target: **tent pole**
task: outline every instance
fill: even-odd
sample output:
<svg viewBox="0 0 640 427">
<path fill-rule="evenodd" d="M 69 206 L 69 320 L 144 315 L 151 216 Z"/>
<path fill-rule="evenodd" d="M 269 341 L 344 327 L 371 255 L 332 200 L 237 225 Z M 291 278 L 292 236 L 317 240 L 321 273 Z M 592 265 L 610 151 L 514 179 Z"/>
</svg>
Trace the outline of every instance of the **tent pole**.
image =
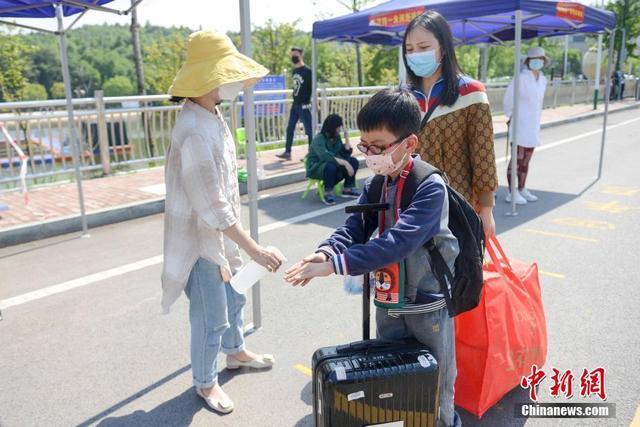
<svg viewBox="0 0 640 427">
<path fill-rule="evenodd" d="M 603 125 L 598 172 L 597 181 L 601 178 L 603 166 L 603 162 L 604 150 L 606 135 L 608 114 L 610 98 L 610 91 L 612 66 L 614 51 L 615 28 L 610 32 L 609 49 L 609 59 L 607 69 L 607 73 L 605 77 L 605 91 L 604 102 L 605 100 L 604 111 Z"/>
<path fill-rule="evenodd" d="M 250 87 L 243 90 L 247 153 L 248 185 L 248 190 L 250 217 L 250 234 L 253 240 L 259 242 L 258 219 L 258 188 L 255 122 L 254 97 L 253 88 Z M 249 57 L 252 57 L 250 14 L 250 0 L 240 0 L 241 45 L 243 54 Z M 261 327 L 262 323 L 260 281 L 252 287 L 252 316 L 253 328 L 257 330 Z"/>
<path fill-rule="evenodd" d="M 316 40 L 312 38 L 312 97 L 311 99 L 312 103 L 312 135 L 316 134 L 317 127 L 318 113 L 317 84 L 317 51 Z"/>
<path fill-rule="evenodd" d="M 404 62 L 402 45 L 400 45 L 398 49 L 399 65 L 398 64 L 399 77 L 399 81 L 402 86 L 406 83 L 406 70 Z"/>
<path fill-rule="evenodd" d="M 597 107 L 597 105 L 599 98 L 599 92 L 601 76 L 602 47 L 603 41 L 603 35 L 598 33 L 597 57 L 596 59 L 595 78 L 593 106 L 594 111 Z"/>
<path fill-rule="evenodd" d="M 566 78 L 568 67 L 568 60 L 569 40 L 570 35 L 565 35 L 564 38 L 564 54 L 563 71 L 563 75 L 562 79 L 565 80 Z"/>
<path fill-rule="evenodd" d="M 516 205 L 516 194 L 518 185 L 517 168 L 517 134 L 519 109 L 518 105 L 520 86 L 520 76 L 522 21 L 522 14 L 521 10 L 515 10 L 515 50 L 514 73 L 513 108 L 509 130 L 509 134 L 511 142 L 511 186 L 510 190 L 511 194 L 511 212 L 507 215 L 517 216 Z"/>
<path fill-rule="evenodd" d="M 68 114 L 68 126 L 69 138 L 71 145 L 75 176 L 77 186 L 80 208 L 82 231 L 82 237 L 88 237 L 88 227 L 85 209 L 82 185 L 82 178 L 80 168 L 80 146 L 75 126 L 72 99 L 71 82 L 67 54 L 63 21 L 63 7 L 61 3 L 56 3 L 55 8 L 58 25 L 59 45 L 64 85 L 65 89 L 67 116 Z"/>
</svg>

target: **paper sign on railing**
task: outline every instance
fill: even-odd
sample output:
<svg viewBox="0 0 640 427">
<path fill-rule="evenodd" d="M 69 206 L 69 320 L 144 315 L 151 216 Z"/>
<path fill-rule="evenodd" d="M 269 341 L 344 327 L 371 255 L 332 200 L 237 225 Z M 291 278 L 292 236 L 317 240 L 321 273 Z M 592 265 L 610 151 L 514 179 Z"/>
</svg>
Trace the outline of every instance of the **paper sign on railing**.
<svg viewBox="0 0 640 427">
<path fill-rule="evenodd" d="M 24 153 L 17 143 L 15 142 L 7 130 L 4 124 L 0 123 L 0 129 L 10 145 L 15 149 L 18 154 L 21 161 L 20 173 L 20 177 L 23 197 L 24 197 L 24 203 L 28 204 L 29 200 L 28 191 L 26 183 L 27 164 L 28 156 L 24 154 Z M 9 159 L 10 163 L 12 161 L 10 157 Z"/>
</svg>

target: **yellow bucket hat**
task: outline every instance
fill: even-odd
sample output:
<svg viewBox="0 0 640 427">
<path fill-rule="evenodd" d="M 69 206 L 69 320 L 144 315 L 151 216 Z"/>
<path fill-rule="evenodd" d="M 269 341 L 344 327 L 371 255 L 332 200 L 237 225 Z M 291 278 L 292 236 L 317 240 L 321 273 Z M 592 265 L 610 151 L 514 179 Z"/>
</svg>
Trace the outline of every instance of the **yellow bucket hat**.
<svg viewBox="0 0 640 427">
<path fill-rule="evenodd" d="M 228 36 L 210 31 L 198 31 L 190 35 L 188 39 L 186 61 L 178 72 L 169 90 L 170 95 L 178 97 L 197 97 L 202 96 L 216 88 L 229 83 L 244 82 L 244 88 L 254 84 L 268 73 L 268 69 L 238 51 Z"/>
</svg>

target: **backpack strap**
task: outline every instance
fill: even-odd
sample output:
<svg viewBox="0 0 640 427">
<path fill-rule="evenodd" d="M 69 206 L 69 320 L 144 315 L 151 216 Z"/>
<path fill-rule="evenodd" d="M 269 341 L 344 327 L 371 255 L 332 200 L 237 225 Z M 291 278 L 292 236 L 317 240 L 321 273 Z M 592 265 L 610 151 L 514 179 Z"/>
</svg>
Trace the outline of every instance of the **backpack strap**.
<svg viewBox="0 0 640 427">
<path fill-rule="evenodd" d="M 420 129 L 423 129 L 427 124 L 431 116 L 435 110 L 440 104 L 439 100 L 438 100 L 430 107 L 429 107 L 425 115 L 422 119 L 420 127 Z"/>
<path fill-rule="evenodd" d="M 367 193 L 368 203 L 379 203 L 381 199 L 382 194 L 382 190 L 385 180 L 385 176 L 379 175 L 375 175 L 372 180 L 369 186 Z"/>
<path fill-rule="evenodd" d="M 430 256 L 430 266 L 434 274 L 440 285 L 444 297 L 448 312 L 451 317 L 455 314 L 448 283 L 453 284 L 454 276 L 432 239 L 431 239 L 423 246 L 427 250 Z M 414 158 L 413 167 L 405 182 L 405 184 L 401 198 L 401 209 L 406 210 L 411 203 L 418 187 L 428 178 L 435 173 L 443 175 L 441 171 L 430 164 L 421 160 Z M 376 203 L 380 201 L 385 177 L 377 174 L 372 180 L 369 187 L 367 195 L 370 202 Z"/>
<path fill-rule="evenodd" d="M 414 157 L 413 162 L 413 167 L 409 175 L 406 180 L 401 198 L 401 210 L 406 210 L 409 206 L 419 186 L 430 176 L 435 173 L 442 174 L 439 170 L 430 164 Z"/>
<path fill-rule="evenodd" d="M 449 288 L 449 284 L 453 285 L 454 276 L 434 242 L 432 237 L 424 246 L 430 256 L 430 266 L 434 274 L 440 285 L 449 314 L 453 316 L 455 312 Z M 434 174 L 438 174 L 443 175 L 442 172 L 429 163 L 418 160 L 414 160 L 414 166 L 411 173 L 407 178 L 402 196 L 401 203 L 402 209 L 405 210 L 410 204 L 419 186 L 425 180 Z"/>
<path fill-rule="evenodd" d="M 405 182 L 403 192 L 401 196 L 401 210 L 406 210 L 410 204 L 418 188 L 422 182 L 434 173 L 442 174 L 438 169 L 428 163 L 415 158 L 413 160 L 413 167 Z M 367 192 L 368 199 L 370 203 L 378 203 L 381 199 L 385 177 L 381 175 L 377 175 L 373 177 Z"/>
</svg>

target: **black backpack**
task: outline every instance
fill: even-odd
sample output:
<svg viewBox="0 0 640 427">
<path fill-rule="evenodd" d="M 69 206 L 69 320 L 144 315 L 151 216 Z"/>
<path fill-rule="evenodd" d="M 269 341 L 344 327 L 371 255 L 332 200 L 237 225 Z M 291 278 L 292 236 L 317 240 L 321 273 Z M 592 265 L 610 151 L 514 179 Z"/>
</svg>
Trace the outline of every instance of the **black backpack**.
<svg viewBox="0 0 640 427">
<path fill-rule="evenodd" d="M 451 271 L 431 238 L 424 246 L 430 254 L 430 266 L 441 287 L 450 318 L 474 308 L 479 304 L 483 282 L 483 262 L 485 247 L 485 236 L 481 219 L 465 198 L 445 183 L 447 189 L 449 205 L 449 228 L 458 241 L 460 251 L 455 261 L 455 275 Z M 401 207 L 403 211 L 408 208 L 419 185 L 432 174 L 437 173 L 445 178 L 442 172 L 430 164 L 414 158 L 412 169 L 406 180 L 401 199 Z M 385 177 L 377 174 L 371 182 L 368 192 L 369 201 L 376 202 L 380 200 Z"/>
</svg>

